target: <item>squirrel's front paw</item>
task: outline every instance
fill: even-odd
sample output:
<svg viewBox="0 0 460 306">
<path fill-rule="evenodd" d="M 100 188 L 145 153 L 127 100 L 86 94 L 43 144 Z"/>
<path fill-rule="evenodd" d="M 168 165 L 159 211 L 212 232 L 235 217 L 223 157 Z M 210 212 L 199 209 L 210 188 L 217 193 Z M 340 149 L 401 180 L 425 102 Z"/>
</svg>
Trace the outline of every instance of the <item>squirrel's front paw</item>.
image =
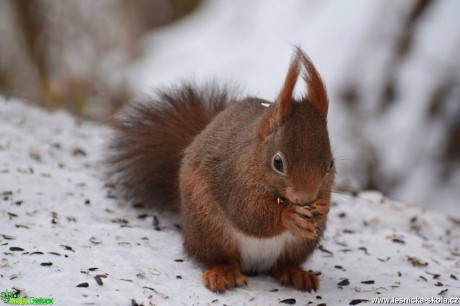
<svg viewBox="0 0 460 306">
<path fill-rule="evenodd" d="M 327 215 L 329 211 L 329 202 L 319 201 L 313 204 L 312 209 L 311 211 L 313 215 L 313 219 L 315 223 L 320 223 Z"/>
<path fill-rule="evenodd" d="M 222 293 L 229 289 L 239 286 L 243 286 L 247 285 L 247 278 L 243 275 L 241 273 L 238 266 L 232 265 L 217 265 L 208 269 L 203 272 L 203 284 L 209 289 L 214 292 Z"/>
<path fill-rule="evenodd" d="M 292 284 L 299 290 L 311 292 L 311 290 L 316 291 L 319 287 L 319 280 L 317 276 L 312 272 L 308 272 L 297 266 L 278 266 L 271 269 L 271 274 L 276 278 L 277 278 L 281 285 L 285 286 L 286 285 Z"/>
<path fill-rule="evenodd" d="M 306 207 L 299 206 L 294 204 L 288 203 L 284 208 L 282 214 L 282 223 L 290 232 L 296 236 L 311 239 L 317 239 L 316 225 L 314 221 L 314 216 L 310 208 Z"/>
</svg>

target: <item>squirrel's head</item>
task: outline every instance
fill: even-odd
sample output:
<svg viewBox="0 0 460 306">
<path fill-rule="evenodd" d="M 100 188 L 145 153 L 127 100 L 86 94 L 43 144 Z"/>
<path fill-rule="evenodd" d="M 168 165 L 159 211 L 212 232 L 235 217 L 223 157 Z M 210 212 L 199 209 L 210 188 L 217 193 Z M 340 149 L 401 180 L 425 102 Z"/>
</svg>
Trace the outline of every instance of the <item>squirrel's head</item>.
<svg viewBox="0 0 460 306">
<path fill-rule="evenodd" d="M 283 87 L 274 103 L 268 109 L 259 127 L 259 136 L 262 142 L 261 151 L 264 170 L 264 188 L 269 191 L 287 199 L 291 202 L 301 205 L 307 205 L 312 203 L 324 193 L 329 193 L 335 174 L 334 160 L 331 151 L 327 129 L 328 98 L 324 85 L 317 71 L 310 60 L 301 49 L 298 47 L 288 71 Z M 294 88 L 301 70 L 307 93 L 299 99 L 294 98 Z"/>
</svg>

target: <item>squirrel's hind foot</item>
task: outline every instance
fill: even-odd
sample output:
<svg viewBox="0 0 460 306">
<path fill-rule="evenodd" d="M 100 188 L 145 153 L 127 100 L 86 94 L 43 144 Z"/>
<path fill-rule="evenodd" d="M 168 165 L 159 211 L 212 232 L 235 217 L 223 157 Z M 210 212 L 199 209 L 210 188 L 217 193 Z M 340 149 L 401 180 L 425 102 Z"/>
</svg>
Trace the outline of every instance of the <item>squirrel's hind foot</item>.
<svg viewBox="0 0 460 306">
<path fill-rule="evenodd" d="M 247 285 L 247 279 L 240 271 L 238 265 L 215 265 L 204 271 L 202 276 L 203 284 L 210 290 L 214 292 L 222 293 L 229 289 L 231 289 L 235 287 L 239 287 Z"/>
<path fill-rule="evenodd" d="M 311 290 L 316 291 L 319 287 L 319 280 L 317 276 L 311 271 L 307 272 L 298 266 L 275 266 L 271 271 L 271 275 L 275 277 L 280 283 L 280 284 L 284 286 L 292 284 L 299 290 L 311 292 Z"/>
</svg>

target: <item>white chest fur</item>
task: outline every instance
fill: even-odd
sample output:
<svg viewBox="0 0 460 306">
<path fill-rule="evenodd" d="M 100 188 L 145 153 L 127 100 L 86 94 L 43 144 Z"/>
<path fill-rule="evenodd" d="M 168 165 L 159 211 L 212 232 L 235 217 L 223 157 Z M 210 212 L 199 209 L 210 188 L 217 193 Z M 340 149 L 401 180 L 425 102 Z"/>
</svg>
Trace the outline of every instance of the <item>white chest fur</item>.
<svg viewBox="0 0 460 306">
<path fill-rule="evenodd" d="M 275 264 L 285 247 L 296 239 L 292 234 L 287 231 L 277 236 L 269 238 L 264 238 L 264 239 L 248 236 L 235 229 L 233 229 L 232 233 L 239 249 L 242 271 L 256 271 L 258 272 L 267 271 Z"/>
</svg>

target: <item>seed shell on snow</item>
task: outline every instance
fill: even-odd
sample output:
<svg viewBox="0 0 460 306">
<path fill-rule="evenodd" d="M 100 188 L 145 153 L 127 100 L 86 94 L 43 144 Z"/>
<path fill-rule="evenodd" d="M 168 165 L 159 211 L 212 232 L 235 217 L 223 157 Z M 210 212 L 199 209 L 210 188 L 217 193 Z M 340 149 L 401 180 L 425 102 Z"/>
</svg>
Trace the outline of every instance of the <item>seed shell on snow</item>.
<svg viewBox="0 0 460 306">
<path fill-rule="evenodd" d="M 95 236 L 91 236 L 93 237 L 90 237 L 89 241 L 90 239 L 90 243 L 91 242 L 94 244 L 98 244 L 102 243 L 102 241 L 96 237 Z"/>
<path fill-rule="evenodd" d="M 350 301 L 349 305 L 357 305 L 361 303 L 366 303 L 370 301 L 366 299 L 352 299 L 354 300 Z"/>
<path fill-rule="evenodd" d="M 94 278 L 97 284 L 101 286 L 103 285 L 103 281 L 102 280 L 101 275 L 96 275 Z"/>
<path fill-rule="evenodd" d="M 292 298 L 286 298 L 288 299 L 281 300 L 279 303 L 285 304 L 292 305 L 296 304 L 296 299 Z"/>
<path fill-rule="evenodd" d="M 59 245 L 61 246 L 66 250 L 70 251 L 75 252 L 72 247 L 65 245 Z"/>
<path fill-rule="evenodd" d="M 0 268 L 2 268 L 8 266 L 8 262 L 9 263 L 7 258 L 2 258 L 1 262 L 0 263 Z"/>
<path fill-rule="evenodd" d="M 408 256 L 407 259 L 412 265 L 412 266 L 417 267 L 423 267 L 428 266 L 428 262 L 422 260 L 416 257 L 414 257 Z"/>
<path fill-rule="evenodd" d="M 438 294 L 440 296 L 445 296 L 447 294 L 448 290 L 449 289 L 445 289 L 441 290 Z"/>
<path fill-rule="evenodd" d="M 0 234 L 1 237 L 6 240 L 15 240 L 15 237 L 10 235 L 2 234 Z"/>
<path fill-rule="evenodd" d="M 24 249 L 20 247 L 10 247 L 9 250 L 12 251 L 24 251 Z"/>
<path fill-rule="evenodd" d="M 319 249 L 320 251 L 329 255 L 330 256 L 328 257 L 333 256 L 333 252 L 330 251 L 324 248 L 323 245 L 320 244 L 318 247 L 318 251 Z"/>
</svg>

